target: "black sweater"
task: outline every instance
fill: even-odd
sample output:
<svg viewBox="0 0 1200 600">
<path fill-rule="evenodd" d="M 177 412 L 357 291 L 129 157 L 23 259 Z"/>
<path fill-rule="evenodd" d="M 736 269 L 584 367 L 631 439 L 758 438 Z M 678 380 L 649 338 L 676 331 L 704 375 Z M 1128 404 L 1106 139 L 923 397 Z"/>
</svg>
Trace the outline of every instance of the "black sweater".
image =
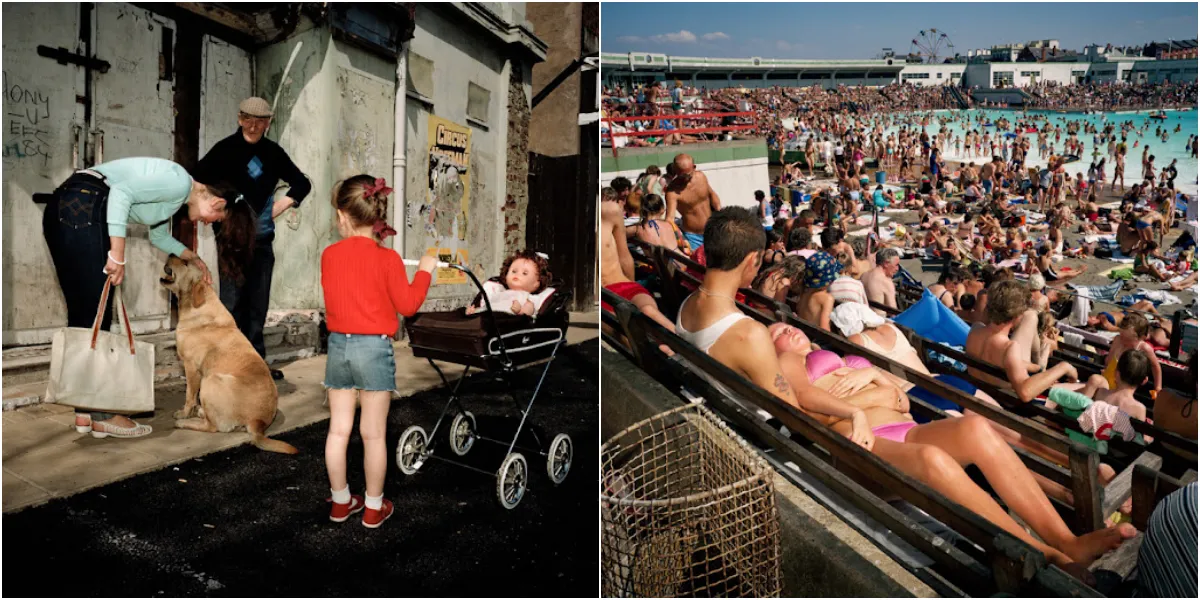
<svg viewBox="0 0 1200 600">
<path fill-rule="evenodd" d="M 234 185 L 254 210 L 260 214 L 271 209 L 265 205 L 271 197 L 279 180 L 284 181 L 291 187 L 287 195 L 299 203 L 312 191 L 310 182 L 278 144 L 264 136 L 256 145 L 246 142 L 239 127 L 235 133 L 217 143 L 201 160 L 195 170 L 195 178 L 203 184 L 224 180 Z"/>
</svg>

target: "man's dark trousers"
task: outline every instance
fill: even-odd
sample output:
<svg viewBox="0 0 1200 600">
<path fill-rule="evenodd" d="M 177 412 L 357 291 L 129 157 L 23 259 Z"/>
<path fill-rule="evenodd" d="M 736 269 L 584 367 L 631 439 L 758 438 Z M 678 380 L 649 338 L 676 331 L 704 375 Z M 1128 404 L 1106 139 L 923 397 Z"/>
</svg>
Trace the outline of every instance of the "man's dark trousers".
<svg viewBox="0 0 1200 600">
<path fill-rule="evenodd" d="M 259 239 L 256 243 L 251 263 L 243 268 L 244 280 L 241 286 L 221 274 L 220 299 L 233 316 L 239 329 L 248 339 L 261 357 L 266 358 L 264 335 L 265 320 L 267 315 L 273 269 L 275 261 L 272 238 Z"/>
</svg>

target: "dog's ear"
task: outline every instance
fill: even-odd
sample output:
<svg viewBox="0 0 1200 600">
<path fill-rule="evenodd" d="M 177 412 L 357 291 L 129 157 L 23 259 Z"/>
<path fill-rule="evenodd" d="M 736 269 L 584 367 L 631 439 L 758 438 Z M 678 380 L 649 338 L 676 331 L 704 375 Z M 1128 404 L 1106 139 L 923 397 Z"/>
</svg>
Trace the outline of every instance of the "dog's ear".
<svg viewBox="0 0 1200 600">
<path fill-rule="evenodd" d="M 191 300 L 193 304 L 193 308 L 197 309 L 203 306 L 206 300 L 203 290 L 203 283 L 199 281 L 192 285 L 191 292 Z"/>
</svg>

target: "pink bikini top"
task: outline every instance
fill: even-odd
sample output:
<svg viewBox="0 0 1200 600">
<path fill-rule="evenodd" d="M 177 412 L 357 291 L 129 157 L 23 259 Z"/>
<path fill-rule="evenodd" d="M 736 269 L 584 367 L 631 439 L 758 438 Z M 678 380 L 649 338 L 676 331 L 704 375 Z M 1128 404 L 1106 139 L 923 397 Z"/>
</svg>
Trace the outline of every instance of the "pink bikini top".
<svg viewBox="0 0 1200 600">
<path fill-rule="evenodd" d="M 806 359 L 806 368 L 810 383 L 815 382 L 824 376 L 838 369 L 846 367 L 858 369 L 873 366 L 870 362 L 862 357 L 854 355 L 848 356 L 844 359 L 832 351 L 826 350 L 818 350 L 809 354 Z"/>
</svg>

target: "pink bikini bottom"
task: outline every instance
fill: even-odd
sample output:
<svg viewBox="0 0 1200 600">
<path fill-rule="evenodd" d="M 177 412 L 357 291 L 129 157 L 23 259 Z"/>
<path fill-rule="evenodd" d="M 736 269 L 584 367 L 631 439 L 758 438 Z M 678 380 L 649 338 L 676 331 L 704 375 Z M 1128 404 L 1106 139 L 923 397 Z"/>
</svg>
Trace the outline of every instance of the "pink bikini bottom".
<svg viewBox="0 0 1200 600">
<path fill-rule="evenodd" d="M 872 433 L 878 438 L 882 438 L 899 443 L 903 443 L 909 431 L 918 425 L 917 423 L 910 421 L 883 425 L 872 428 Z"/>
</svg>

